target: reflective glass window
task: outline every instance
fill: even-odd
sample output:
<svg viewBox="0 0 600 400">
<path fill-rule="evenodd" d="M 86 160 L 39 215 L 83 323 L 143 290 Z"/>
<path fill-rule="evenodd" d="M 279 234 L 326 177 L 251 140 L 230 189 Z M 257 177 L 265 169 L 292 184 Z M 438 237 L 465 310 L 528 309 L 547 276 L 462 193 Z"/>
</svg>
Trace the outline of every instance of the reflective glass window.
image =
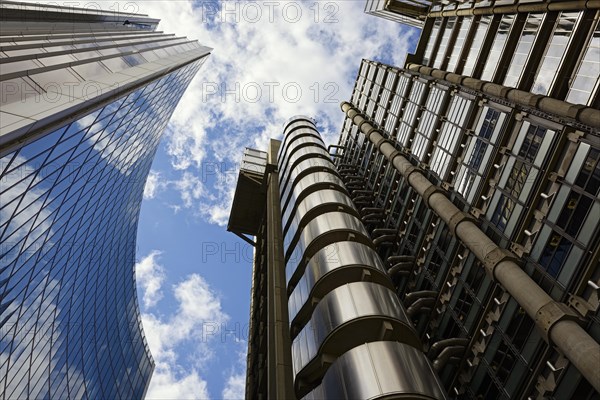
<svg viewBox="0 0 600 400">
<path fill-rule="evenodd" d="M 554 81 L 562 59 L 565 53 L 571 38 L 575 26 L 582 13 L 575 12 L 562 12 L 558 19 L 553 33 L 540 66 L 534 83 L 531 90 L 533 93 L 547 95 Z"/>
<path fill-rule="evenodd" d="M 515 15 L 505 14 L 501 20 L 489 53 L 481 78 L 483 80 L 490 81 L 492 80 L 506 42 L 515 19 Z"/>
<path fill-rule="evenodd" d="M 577 69 L 576 73 L 572 79 L 569 91 L 566 97 L 566 101 L 576 104 L 590 105 L 592 100 L 592 95 L 597 88 L 600 77 L 600 22 L 599 20 L 590 39 L 584 55 Z"/>
<path fill-rule="evenodd" d="M 543 14 L 529 14 L 522 32 L 519 38 L 518 43 L 509 66 L 504 82 L 504 86 L 516 87 L 518 83 L 533 46 L 536 37 L 541 25 L 543 18 Z"/>
</svg>

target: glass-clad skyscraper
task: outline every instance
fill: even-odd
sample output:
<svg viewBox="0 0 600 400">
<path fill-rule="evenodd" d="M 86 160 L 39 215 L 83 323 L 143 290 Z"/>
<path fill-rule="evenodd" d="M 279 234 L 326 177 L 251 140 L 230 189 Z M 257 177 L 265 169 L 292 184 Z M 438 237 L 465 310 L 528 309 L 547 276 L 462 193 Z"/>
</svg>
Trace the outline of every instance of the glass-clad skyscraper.
<svg viewBox="0 0 600 400">
<path fill-rule="evenodd" d="M 1 1 L 0 6 L 0 80 L 1 86 L 0 133 L 0 398 L 143 398 L 154 367 L 142 330 L 136 296 L 134 270 L 137 221 L 145 183 L 160 137 L 182 94 L 211 50 L 189 40 L 155 30 L 159 21 L 143 15 Z"/>
</svg>

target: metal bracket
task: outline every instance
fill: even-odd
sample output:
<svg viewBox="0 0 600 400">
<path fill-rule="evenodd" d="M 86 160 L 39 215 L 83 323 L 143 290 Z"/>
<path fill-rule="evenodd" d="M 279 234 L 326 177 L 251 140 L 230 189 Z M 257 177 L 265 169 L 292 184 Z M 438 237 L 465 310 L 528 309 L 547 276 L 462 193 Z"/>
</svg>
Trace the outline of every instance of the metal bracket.
<svg viewBox="0 0 600 400">
<path fill-rule="evenodd" d="M 497 282 L 494 272 L 497 265 L 504 261 L 512 261 L 518 263 L 519 259 L 514 254 L 507 250 L 499 247 L 497 247 L 488 253 L 487 253 L 483 261 L 483 264 L 486 270 L 493 280 Z"/>
<path fill-rule="evenodd" d="M 593 290 L 587 300 L 581 297 L 576 295 L 572 295 L 568 300 L 567 304 L 580 314 L 582 317 L 586 318 L 592 314 L 598 311 L 600 307 L 600 286 L 596 283 L 590 280 L 587 285 Z"/>
<path fill-rule="evenodd" d="M 477 224 L 477 219 L 471 215 L 461 211 L 459 211 L 452 216 L 448 221 L 447 225 L 452 235 L 457 236 L 457 229 L 460 224 L 464 222 L 469 221 L 473 223 L 473 224 Z"/>
<path fill-rule="evenodd" d="M 536 314 L 535 321 L 537 326 L 540 330 L 545 340 L 549 343 L 551 342 L 550 337 L 550 331 L 557 322 L 565 320 L 569 320 L 578 321 L 578 317 L 572 309 L 563 303 L 552 301 L 541 307 Z"/>
</svg>

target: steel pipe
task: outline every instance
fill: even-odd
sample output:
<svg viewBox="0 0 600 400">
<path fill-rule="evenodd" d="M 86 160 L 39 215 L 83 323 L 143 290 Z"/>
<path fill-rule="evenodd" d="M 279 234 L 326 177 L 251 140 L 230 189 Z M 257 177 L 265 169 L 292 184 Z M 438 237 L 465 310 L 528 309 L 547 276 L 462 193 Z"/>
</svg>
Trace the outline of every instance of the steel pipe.
<svg viewBox="0 0 600 400">
<path fill-rule="evenodd" d="M 466 76 L 456 74 L 425 66 L 419 64 L 409 63 L 407 66 L 407 70 L 442 80 L 454 85 L 459 85 L 474 90 L 482 92 L 492 97 L 499 98 L 529 109 L 532 108 L 563 118 L 567 118 L 589 126 L 596 129 L 600 128 L 600 111 L 584 105 L 578 105 L 546 96 L 538 95 L 532 93 Z"/>
<path fill-rule="evenodd" d="M 575 0 L 577 1 L 547 2 L 543 2 L 523 4 L 484 7 L 464 9 L 458 9 L 432 12 L 428 14 L 427 18 L 462 16 L 483 15 L 506 14 L 511 14 L 535 12 L 570 11 L 593 9 L 600 8 L 600 2 L 595 1 Z"/>
<path fill-rule="evenodd" d="M 405 306 L 408 307 L 413 304 L 416 300 L 423 298 L 437 298 L 438 294 L 438 292 L 437 291 L 429 290 L 424 290 L 420 291 L 412 292 L 406 295 L 404 301 Z"/>
<path fill-rule="evenodd" d="M 420 298 L 415 301 L 407 310 L 407 315 L 412 319 L 413 317 L 426 309 L 430 309 L 435 305 L 436 299 L 434 298 Z"/>
</svg>

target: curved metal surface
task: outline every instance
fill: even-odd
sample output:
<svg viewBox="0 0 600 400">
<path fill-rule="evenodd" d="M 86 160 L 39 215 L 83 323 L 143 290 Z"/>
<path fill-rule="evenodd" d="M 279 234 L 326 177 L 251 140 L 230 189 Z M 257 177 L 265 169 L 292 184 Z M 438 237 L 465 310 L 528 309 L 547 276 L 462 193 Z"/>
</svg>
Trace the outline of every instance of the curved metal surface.
<svg viewBox="0 0 600 400">
<path fill-rule="evenodd" d="M 302 397 L 322 382 L 324 376 L 328 377 L 310 398 L 408 398 L 437 399 L 444 398 L 443 390 L 426 356 L 422 353 L 420 342 L 402 304 L 393 289 L 393 282 L 388 276 L 386 267 L 379 257 L 342 180 L 328 154 L 313 131 L 313 124 L 302 120 L 289 123 L 280 152 L 280 203 L 282 215 L 289 315 L 291 322 L 293 368 L 295 372 L 294 384 L 297 397 Z M 375 361 L 355 359 L 370 352 L 369 345 L 376 345 L 372 351 Z M 362 195 L 365 187 L 358 184 L 354 195 Z M 328 374 L 328 369 L 332 364 L 337 366 L 334 373 Z"/>
<path fill-rule="evenodd" d="M 280 170 L 285 169 L 288 164 L 288 158 L 297 151 L 302 148 L 310 146 L 316 146 L 321 148 L 325 151 L 327 151 L 323 142 L 321 139 L 313 135 L 302 135 L 292 141 L 287 149 L 283 153 L 281 156 L 282 157 L 279 161 Z M 281 175 L 280 180 L 281 182 Z"/>
<path fill-rule="evenodd" d="M 284 130 L 283 128 L 284 133 L 286 133 L 297 124 L 301 124 L 304 125 L 308 124 L 316 128 L 316 126 L 313 118 L 310 117 L 305 115 L 295 115 L 288 119 L 284 125 Z"/>
<path fill-rule="evenodd" d="M 358 218 L 349 214 L 342 212 L 329 212 L 316 219 L 311 220 L 302 230 L 298 242 L 294 247 L 290 247 L 285 255 L 286 265 L 286 276 L 288 284 L 288 291 L 291 291 L 303 273 L 306 262 L 321 248 L 335 242 L 347 240 L 353 240 L 364 243 L 368 245 L 373 245 L 366 230 Z M 289 244 L 284 244 L 286 249 Z"/>
<path fill-rule="evenodd" d="M 288 305 L 290 324 L 293 338 L 309 319 L 318 301 L 334 289 L 348 283 L 366 280 L 385 286 L 392 290 L 394 289 L 392 283 L 386 274 L 384 266 L 375 250 L 361 243 L 345 241 L 334 243 L 320 250 L 310 259 L 300 280 L 289 298 Z"/>
<path fill-rule="evenodd" d="M 279 172 L 282 177 L 280 182 L 284 185 L 283 189 L 284 191 L 287 184 L 290 176 L 290 171 L 294 169 L 298 164 L 304 160 L 311 159 L 316 159 L 320 158 L 331 162 L 331 159 L 328 153 L 322 148 L 315 145 L 308 147 L 304 147 L 295 152 L 289 157 L 288 164 Z"/>
<path fill-rule="evenodd" d="M 423 354 L 410 346 L 401 343 L 388 341 L 367 343 L 352 349 L 341 356 L 332 364 L 325 374 L 320 385 L 303 398 L 307 400 L 338 399 L 445 399 L 444 390 L 436 379 L 431 366 Z"/>
<path fill-rule="evenodd" d="M 288 195 L 291 188 L 297 180 L 311 173 L 319 171 L 329 171 L 332 173 L 336 174 L 335 167 L 331 160 L 318 157 L 316 158 L 311 158 L 304 160 L 290 170 L 288 179 L 280 185 L 281 200 Z"/>
<path fill-rule="evenodd" d="M 306 138 L 311 138 L 322 144 L 324 147 L 324 142 L 316 130 L 308 127 L 301 127 L 293 131 L 285 137 L 283 142 L 278 153 L 278 163 L 280 167 L 285 164 L 284 158 L 289 154 L 289 150 L 294 147 L 296 142 L 301 139 Z"/>
<path fill-rule="evenodd" d="M 296 375 L 295 382 L 297 394 L 301 396 L 307 387 L 316 385 L 327 368 L 322 361 L 323 355 L 327 358 L 337 357 L 349 350 L 364 343 L 385 340 L 398 341 L 417 348 L 421 346 L 418 336 L 399 303 L 397 295 L 391 290 L 381 285 L 369 282 L 354 282 L 336 288 L 324 297 L 315 308 L 310 320 L 293 342 L 292 349 L 293 367 Z"/>
<path fill-rule="evenodd" d="M 301 179 L 310 174 L 321 171 L 330 173 L 339 176 L 335 168 L 335 166 L 331 160 L 327 160 L 323 158 L 311 158 L 303 161 L 291 170 L 288 178 L 288 182 L 285 182 L 285 188 L 283 183 L 279 185 L 280 190 L 280 194 L 279 198 L 283 200 L 288 197 L 293 186 Z"/>
<path fill-rule="evenodd" d="M 311 169 L 303 170 L 296 169 L 291 173 L 298 173 L 301 175 L 290 177 L 293 181 L 288 187 L 285 192 L 282 191 L 280 206 L 281 204 L 282 215 L 286 215 L 292 211 L 294 207 L 289 205 L 291 199 L 299 199 L 313 191 L 317 190 L 318 186 L 329 188 L 336 188 L 341 191 L 347 193 L 342 180 L 331 168 L 313 167 L 308 167 Z M 308 189 L 312 186 L 316 186 L 314 188 Z"/>
<path fill-rule="evenodd" d="M 284 246 L 284 252 L 287 252 L 289 246 L 294 246 L 294 243 L 298 240 L 297 236 L 309 220 L 316 218 L 321 214 L 333 211 L 341 211 L 349 213 L 357 217 L 360 217 L 351 200 L 347 195 L 339 191 L 328 189 L 324 189 L 319 191 L 316 191 L 307 196 L 297 205 L 297 209 L 294 215 L 287 221 L 282 221 L 286 226 L 289 225 L 288 229 L 283 231 L 284 235 L 284 243 L 289 245 Z"/>
<path fill-rule="evenodd" d="M 296 182 L 292 189 L 290 199 L 286 199 L 286 203 L 292 199 L 295 200 L 289 204 L 284 204 L 282 207 L 282 221 L 289 221 L 289 218 L 296 212 L 297 206 L 306 196 L 318 190 L 326 189 L 337 190 L 343 193 L 347 194 L 343 185 L 343 181 L 336 175 L 327 171 L 316 171 L 305 176 Z M 285 222 L 284 224 L 284 232 L 286 229 Z"/>
<path fill-rule="evenodd" d="M 281 145 L 278 155 L 279 165 L 281 165 L 281 157 L 287 150 L 287 149 L 293 141 L 300 137 L 307 136 L 311 136 L 322 140 L 316 128 L 306 125 L 301 126 L 296 126 L 286 134 Z"/>
<path fill-rule="evenodd" d="M 281 157 L 285 152 L 290 143 L 297 137 L 307 135 L 309 134 L 317 138 L 321 138 L 317 130 L 314 126 L 303 124 L 296 124 L 293 126 L 291 126 L 289 130 L 285 133 L 284 132 L 284 137 L 277 155 L 278 155 L 279 165 L 281 165 Z"/>
<path fill-rule="evenodd" d="M 315 141 L 313 142 L 319 144 L 325 149 L 325 144 L 315 131 L 307 128 L 302 128 L 293 132 L 292 136 L 287 142 L 283 144 L 278 156 L 278 165 L 280 168 L 286 166 L 287 160 L 291 151 L 298 146 L 295 145 L 301 140 L 306 139 L 311 139 Z"/>
</svg>

